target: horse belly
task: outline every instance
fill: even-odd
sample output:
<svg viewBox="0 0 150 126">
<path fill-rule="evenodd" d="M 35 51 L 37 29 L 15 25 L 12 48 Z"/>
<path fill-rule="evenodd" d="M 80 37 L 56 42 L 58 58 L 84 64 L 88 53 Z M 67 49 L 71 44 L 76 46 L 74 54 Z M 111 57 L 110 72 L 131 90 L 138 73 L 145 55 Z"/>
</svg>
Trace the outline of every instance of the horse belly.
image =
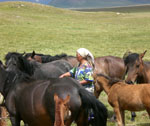
<svg viewBox="0 0 150 126">
<path fill-rule="evenodd" d="M 25 122 L 29 125 L 27 126 L 53 126 L 53 123 L 47 118 L 49 117 L 37 117 L 31 121 L 28 120 L 28 122 Z"/>
<path fill-rule="evenodd" d="M 133 98 L 131 95 L 130 98 L 125 97 L 127 98 L 120 98 L 119 103 L 122 109 L 123 108 L 124 110 L 137 111 L 141 111 L 145 109 L 145 107 L 140 97 L 138 96 L 140 95 L 134 96 L 133 94 Z"/>
</svg>

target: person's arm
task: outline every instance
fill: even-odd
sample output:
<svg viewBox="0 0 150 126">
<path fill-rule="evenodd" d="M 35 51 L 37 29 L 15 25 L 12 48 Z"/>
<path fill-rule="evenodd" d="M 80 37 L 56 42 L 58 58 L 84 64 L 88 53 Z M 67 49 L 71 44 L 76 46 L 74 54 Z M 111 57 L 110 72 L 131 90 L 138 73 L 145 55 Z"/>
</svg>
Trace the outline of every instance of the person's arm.
<svg viewBox="0 0 150 126">
<path fill-rule="evenodd" d="M 81 85 L 88 84 L 90 82 L 86 80 L 81 80 L 83 81 L 79 81 L 79 82 Z"/>
<path fill-rule="evenodd" d="M 65 73 L 58 77 L 60 78 L 67 77 L 71 76 L 70 72 L 66 72 L 68 73 Z"/>
</svg>

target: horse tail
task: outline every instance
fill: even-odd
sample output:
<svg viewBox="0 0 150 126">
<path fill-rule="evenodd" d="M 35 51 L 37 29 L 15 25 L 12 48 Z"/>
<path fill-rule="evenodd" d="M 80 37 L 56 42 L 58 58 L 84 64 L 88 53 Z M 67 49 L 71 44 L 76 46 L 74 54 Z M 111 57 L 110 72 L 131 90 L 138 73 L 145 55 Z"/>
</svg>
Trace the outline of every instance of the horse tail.
<svg viewBox="0 0 150 126">
<path fill-rule="evenodd" d="M 92 108 L 94 116 L 94 121 L 93 119 L 94 124 L 91 125 L 94 126 L 106 126 L 107 120 L 107 109 L 104 105 L 103 103 L 96 99 L 96 97 L 91 93 L 86 90 L 87 89 L 85 89 L 83 88 L 79 89 L 79 94 L 81 98 L 82 104 L 82 106 L 85 111 L 85 113 L 86 111 L 88 115 L 90 109 L 91 110 Z"/>
</svg>

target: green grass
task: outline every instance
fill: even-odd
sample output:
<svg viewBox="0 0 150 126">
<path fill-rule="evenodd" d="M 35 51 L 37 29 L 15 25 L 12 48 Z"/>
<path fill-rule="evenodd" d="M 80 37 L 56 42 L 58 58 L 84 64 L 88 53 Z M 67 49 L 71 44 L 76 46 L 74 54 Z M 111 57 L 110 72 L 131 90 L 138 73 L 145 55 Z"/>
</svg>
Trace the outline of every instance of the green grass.
<svg viewBox="0 0 150 126">
<path fill-rule="evenodd" d="M 118 12 L 85 12 L 73 11 L 65 9 L 61 9 L 43 5 L 30 3 L 20 2 L 1 2 L 0 5 L 0 59 L 4 61 L 4 56 L 9 52 L 15 51 L 20 52 L 31 52 L 34 50 L 39 53 L 49 54 L 53 55 L 62 53 L 66 53 L 70 55 L 75 55 L 76 50 L 81 47 L 85 47 L 91 51 L 95 57 L 99 56 L 103 56 L 110 55 L 122 57 L 124 53 L 128 50 L 135 52 L 141 53 L 145 50 L 148 50 L 144 58 L 146 60 L 150 60 L 150 11 L 144 11 L 137 9 L 137 11 L 124 12 L 116 13 Z M 130 122 L 130 112 L 126 111 L 126 123 L 132 125 L 143 126 L 150 125 L 150 120 L 149 122 L 148 116 L 145 111 L 137 113 L 137 117 L 135 122 Z M 111 107 L 107 101 L 107 97 L 104 92 L 100 97 L 100 99 L 107 107 L 109 111 L 109 116 L 110 118 L 113 112 Z M 108 126 L 114 126 L 115 124 L 108 121 Z"/>
</svg>

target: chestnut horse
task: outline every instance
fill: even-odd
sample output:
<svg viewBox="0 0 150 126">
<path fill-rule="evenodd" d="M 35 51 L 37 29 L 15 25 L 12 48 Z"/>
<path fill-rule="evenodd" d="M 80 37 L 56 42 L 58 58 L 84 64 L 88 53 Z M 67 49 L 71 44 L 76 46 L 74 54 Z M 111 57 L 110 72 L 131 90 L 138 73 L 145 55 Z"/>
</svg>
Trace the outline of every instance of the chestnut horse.
<svg viewBox="0 0 150 126">
<path fill-rule="evenodd" d="M 55 119 L 54 126 L 66 126 L 64 125 L 64 121 L 67 117 L 68 116 L 69 118 L 69 114 L 70 110 L 69 112 L 69 106 L 67 105 L 70 99 L 70 98 L 69 94 L 65 99 L 58 98 L 60 97 L 56 94 L 54 94 L 55 108 Z"/>
<path fill-rule="evenodd" d="M 96 99 L 94 95 L 83 88 L 75 79 L 67 77 L 63 78 L 51 78 L 47 80 L 36 80 L 31 78 L 26 73 L 25 75 L 22 71 L 21 73 L 17 73 L 12 71 L 7 71 L 3 68 L 0 65 L 0 92 L 5 96 L 4 98 L 6 102 L 5 103 L 7 109 L 10 115 L 10 119 L 12 124 L 12 126 L 20 126 L 20 121 L 23 120 L 25 124 L 27 124 L 30 126 L 52 126 L 54 125 L 55 115 L 55 110 L 54 93 L 58 94 L 59 97 L 63 99 L 68 95 L 70 95 L 70 100 L 68 103 L 71 114 L 67 120 L 66 119 L 65 124 L 66 126 L 70 126 L 73 121 L 75 121 L 76 122 L 78 126 L 88 126 L 88 114 L 90 109 L 92 109 L 94 113 L 94 121 L 95 123 L 91 126 L 106 126 L 107 118 L 107 110 L 105 106 L 98 100 Z"/>
<path fill-rule="evenodd" d="M 137 82 L 138 84 L 143 83 L 150 83 L 150 62 L 146 61 L 143 61 L 143 58 L 146 52 L 145 50 L 144 52 L 140 54 L 134 53 L 132 53 L 126 57 L 124 61 L 126 66 L 127 66 L 127 75 L 126 82 L 128 83 L 132 83 Z"/>
<path fill-rule="evenodd" d="M 124 112 L 125 110 L 134 111 L 140 111 L 145 110 L 147 111 L 149 116 L 150 116 L 150 85 L 145 84 L 135 85 L 129 85 L 125 83 L 122 81 L 115 80 L 104 75 L 100 74 L 98 75 L 94 75 L 94 79 L 96 83 L 96 85 L 100 85 L 101 89 L 102 87 L 104 91 L 105 91 L 108 96 L 108 101 L 110 105 L 114 108 L 114 111 L 116 115 L 118 126 L 124 126 L 125 124 L 125 117 Z"/>
</svg>

